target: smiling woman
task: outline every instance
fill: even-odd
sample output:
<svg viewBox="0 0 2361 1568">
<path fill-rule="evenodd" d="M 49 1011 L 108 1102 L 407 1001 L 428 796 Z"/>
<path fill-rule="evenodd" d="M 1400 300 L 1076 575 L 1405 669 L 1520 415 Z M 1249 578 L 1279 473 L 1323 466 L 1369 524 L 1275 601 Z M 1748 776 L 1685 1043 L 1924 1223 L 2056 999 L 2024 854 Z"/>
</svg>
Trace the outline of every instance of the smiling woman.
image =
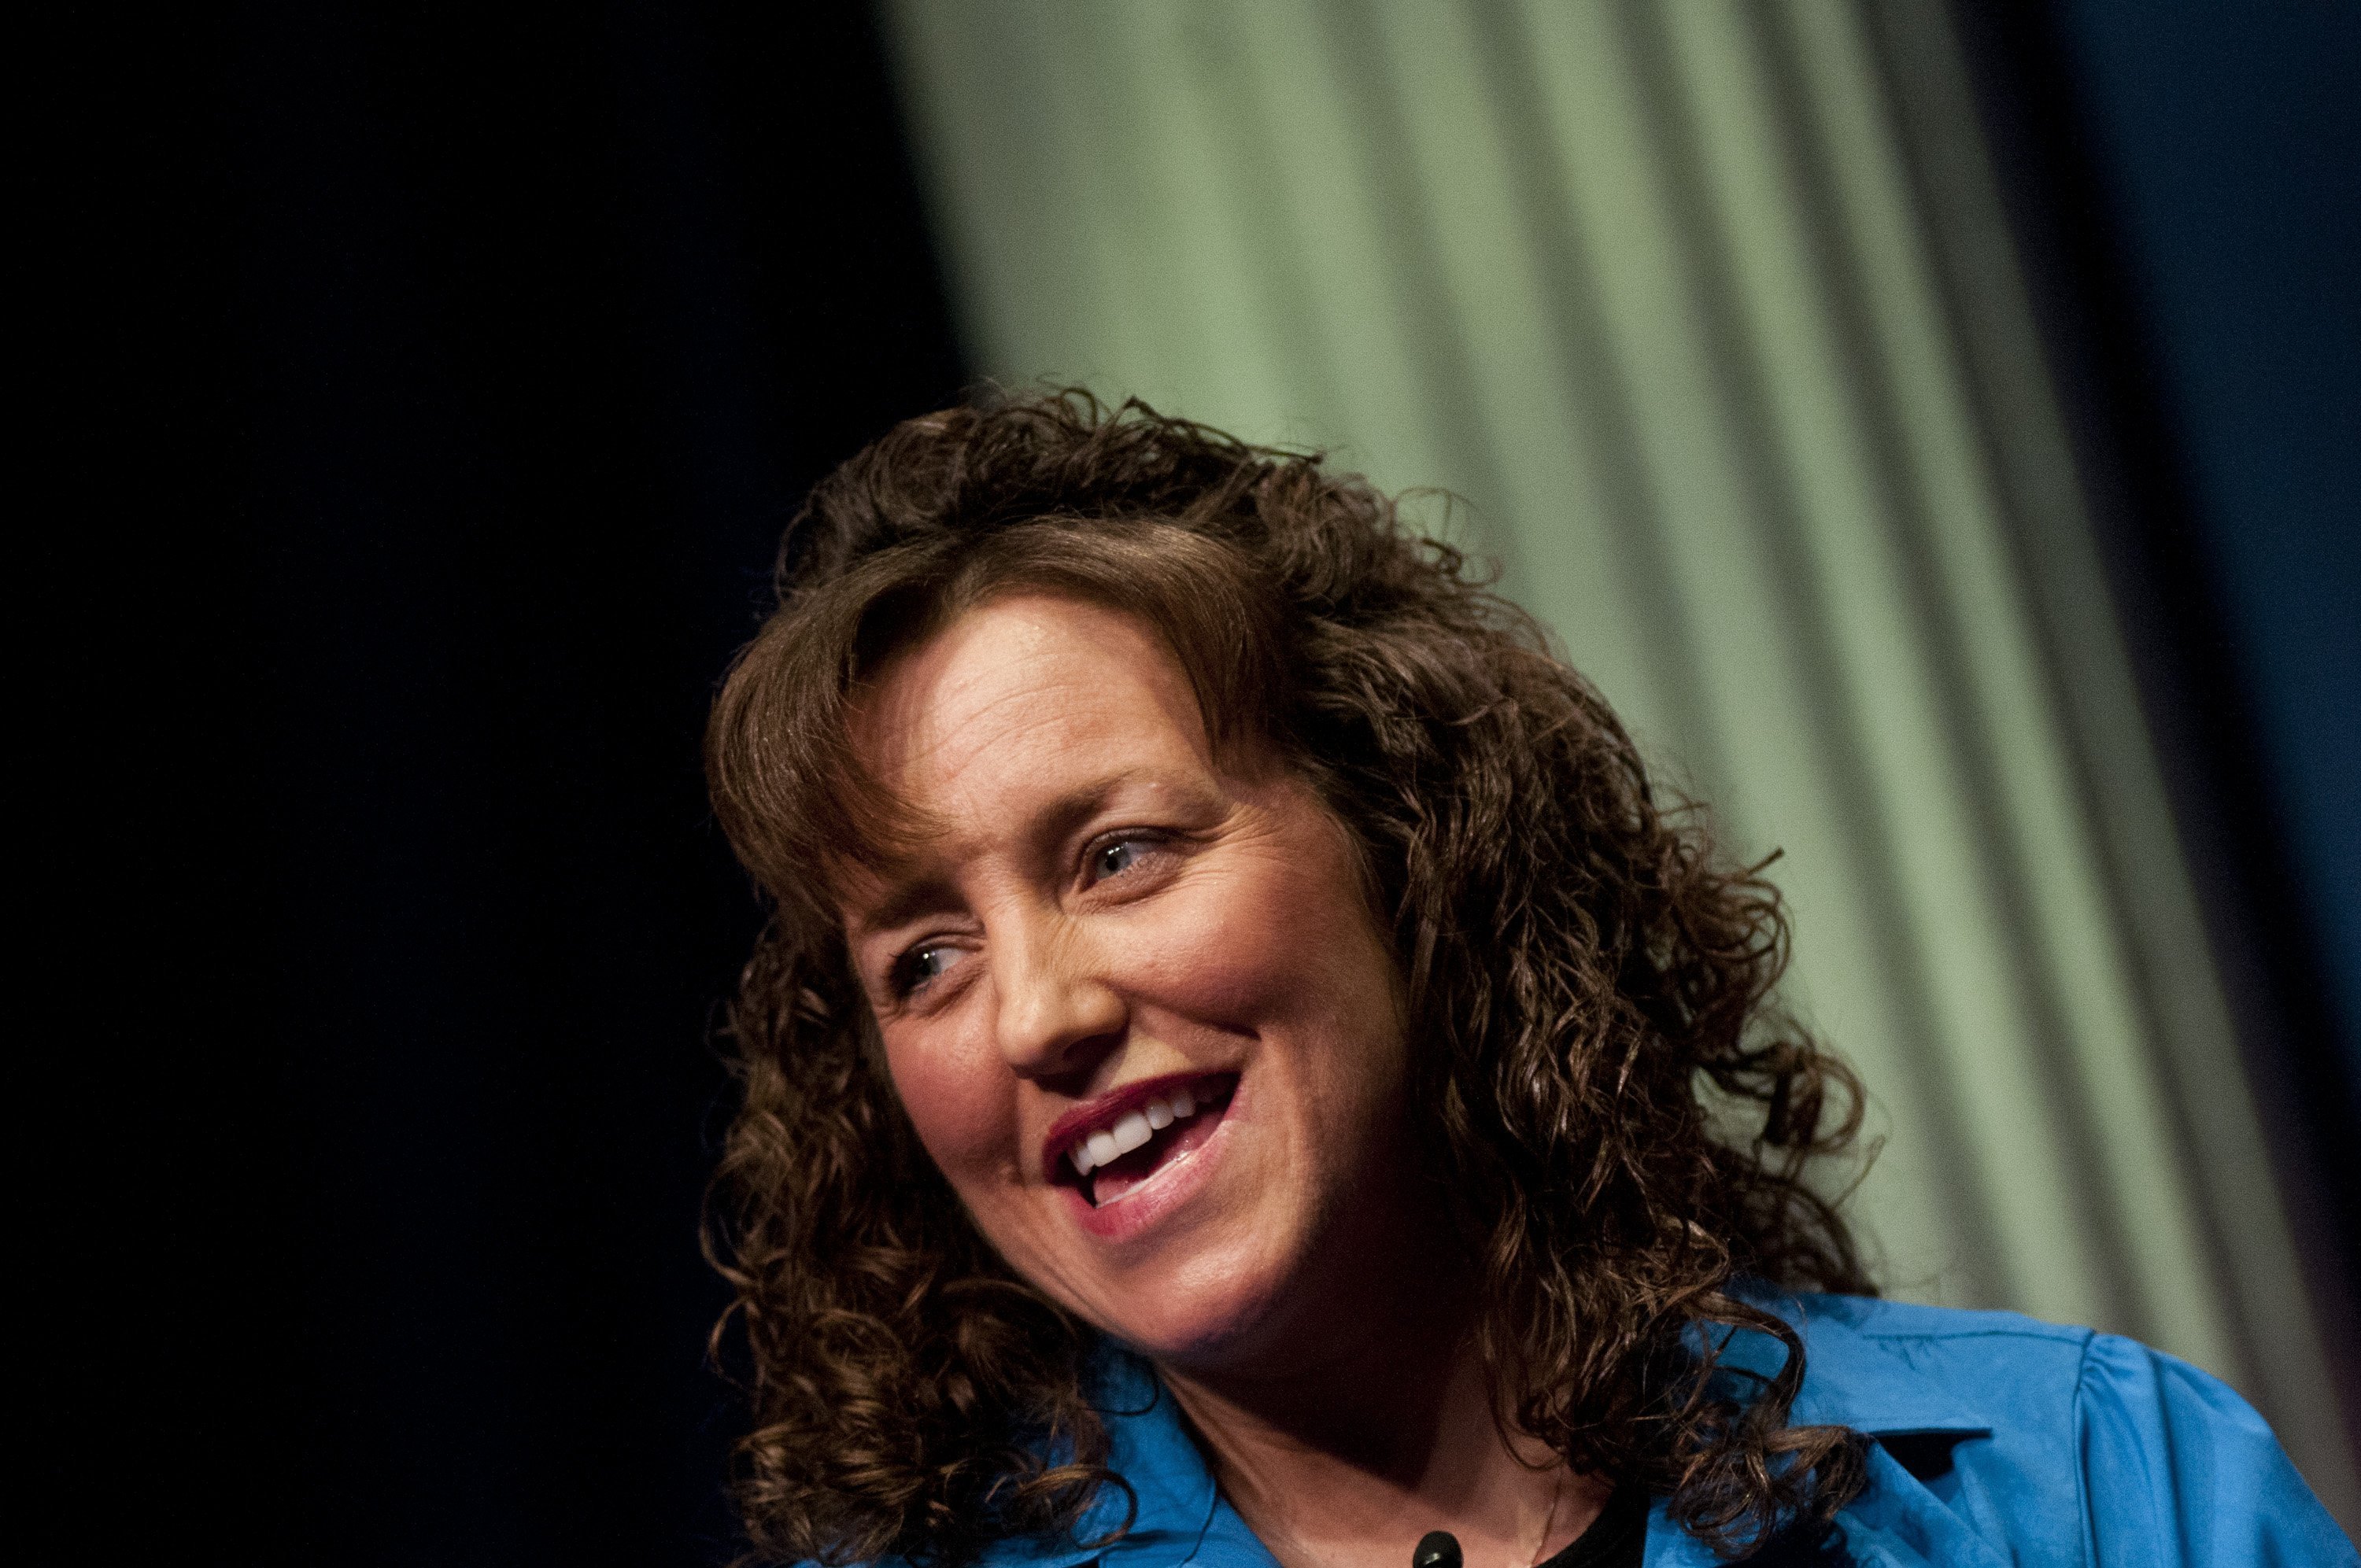
<svg viewBox="0 0 2361 1568">
<path fill-rule="evenodd" d="M 708 761 L 723 824 L 777 906 L 732 1015 L 745 1091 L 718 1181 L 712 1242 L 753 1356 L 756 1429 L 741 1446 L 740 1500 L 752 1542 L 775 1558 L 1007 1563 L 1398 1563 L 1439 1529 L 1467 1563 L 1597 1564 L 1822 1550 L 1904 1563 L 2206 1529 L 2229 1552 L 2335 1539 L 2258 1421 L 2210 1378 L 2132 1344 L 2014 1319 L 1876 1304 L 1843 1220 L 1806 1179 L 1855 1136 L 1859 1085 L 1771 1000 L 1786 950 L 1777 896 L 1754 874 L 1717 862 L 1701 813 L 1653 788 L 1615 717 L 1534 629 L 1359 480 L 1182 422 L 1071 395 L 935 414 L 899 427 L 819 487 L 784 546 L 781 609 L 732 670 L 716 707 Z M 2147 1484 L 2160 1524 L 2125 1525 L 2091 1480 L 2147 1475 L 2162 1452 L 2208 1455 L 2202 1518 Z"/>
</svg>

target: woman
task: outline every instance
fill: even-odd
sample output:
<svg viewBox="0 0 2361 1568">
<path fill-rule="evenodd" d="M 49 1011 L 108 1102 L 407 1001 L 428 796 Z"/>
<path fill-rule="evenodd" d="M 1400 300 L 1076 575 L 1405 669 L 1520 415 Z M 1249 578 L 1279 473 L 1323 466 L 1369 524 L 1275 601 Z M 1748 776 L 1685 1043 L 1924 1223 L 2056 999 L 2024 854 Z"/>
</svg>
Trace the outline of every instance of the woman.
<svg viewBox="0 0 2361 1568">
<path fill-rule="evenodd" d="M 787 536 L 778 612 L 733 667 L 715 708 L 708 762 L 720 820 L 776 906 L 732 1018 L 745 1091 L 719 1178 L 713 1243 L 752 1354 L 754 1432 L 740 1445 L 739 1502 L 759 1551 L 829 1562 L 1399 1564 L 1452 1551 L 1480 1568 L 1850 1553 L 1860 1562 L 2304 1561 L 2350 1551 L 2246 1407 L 2204 1375 L 2131 1344 L 2015 1319 L 1878 1304 L 1842 1218 L 1806 1179 L 1853 1143 L 1861 1092 L 1850 1072 L 1773 1004 L 1786 935 L 1772 888 L 1715 860 L 1702 816 L 1656 792 L 1608 707 L 1449 548 L 1414 536 L 1366 483 L 1182 422 L 1068 394 L 910 421 L 823 482 Z M 2160 1454 L 2203 1455 L 2203 1495 L 2175 1490 Z"/>
</svg>

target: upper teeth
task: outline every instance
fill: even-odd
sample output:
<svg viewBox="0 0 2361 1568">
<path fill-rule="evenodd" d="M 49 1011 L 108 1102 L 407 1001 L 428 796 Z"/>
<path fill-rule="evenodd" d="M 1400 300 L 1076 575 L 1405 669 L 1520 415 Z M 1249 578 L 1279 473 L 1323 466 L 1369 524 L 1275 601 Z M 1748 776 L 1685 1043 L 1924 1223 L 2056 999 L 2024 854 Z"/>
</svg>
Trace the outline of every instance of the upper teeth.
<svg viewBox="0 0 2361 1568">
<path fill-rule="evenodd" d="M 1068 1153 L 1079 1174 L 1083 1175 L 1148 1144 L 1155 1132 L 1194 1115 L 1197 1106 L 1191 1091 L 1182 1089 L 1167 1099 L 1154 1099 L 1120 1117 L 1112 1126 L 1091 1133 L 1075 1143 Z"/>
</svg>

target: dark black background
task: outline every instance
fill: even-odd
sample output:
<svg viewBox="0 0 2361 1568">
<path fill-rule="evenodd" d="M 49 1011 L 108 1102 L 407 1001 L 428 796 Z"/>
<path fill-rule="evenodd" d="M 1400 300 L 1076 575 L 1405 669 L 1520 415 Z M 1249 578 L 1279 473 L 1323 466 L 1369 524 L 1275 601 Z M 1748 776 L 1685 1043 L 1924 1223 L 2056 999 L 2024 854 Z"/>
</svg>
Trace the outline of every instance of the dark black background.
<svg viewBox="0 0 2361 1568">
<path fill-rule="evenodd" d="M 690 1520 L 719 1545 L 728 1522 L 709 1502 L 730 1419 L 698 1366 L 700 1330 L 720 1303 L 691 1234 L 722 1089 L 707 1031 L 752 934 L 752 906 L 706 817 L 696 745 L 713 680 L 759 613 L 768 559 L 796 495 L 891 421 L 950 401 L 961 380 L 876 50 L 856 9 L 783 6 L 715 13 L 649 4 L 530 23 L 501 8 L 295 7 L 242 17 L 228 66 L 232 192 L 248 214 L 236 258 L 251 379 L 247 511 L 262 616 L 268 804 L 277 865 L 277 1021 L 306 1251 L 298 1420 L 313 1508 L 369 1519 L 369 1552 L 397 1562 L 642 1561 L 680 1556 Z"/>
<path fill-rule="evenodd" d="M 82 16 L 56 72 L 34 81 L 49 274 L 30 276 L 45 433 L 25 455 L 54 486 L 31 532 L 41 661 L 31 693 L 56 726 L 35 819 L 52 894 L 63 1077 L 44 1176 L 97 1201 L 64 1223 L 36 1371 L 64 1419 L 40 1443 L 36 1502 L 83 1556 L 119 1556 L 126 1529 L 211 1560 L 434 1563 L 719 1562 L 733 1549 L 717 1484 L 737 1419 L 703 1349 L 724 1294 L 697 1255 L 694 1223 L 727 1089 L 710 1032 L 759 918 L 703 802 L 697 738 L 717 675 L 757 622 L 781 526 L 809 483 L 894 420 L 954 400 L 964 383 L 876 39 L 861 7 L 621 5 L 563 10 L 449 5 L 234 6 L 226 22 Z"/>
<path fill-rule="evenodd" d="M 214 17 L 51 7 L 11 65 L 24 124 L 10 278 L 20 395 L 13 549 L 23 749 L 11 795 L 25 848 L 13 1086 L 18 1547 L 29 1559 L 574 1564 L 723 1561 L 732 1548 L 716 1480 L 738 1418 L 702 1347 L 722 1294 L 695 1253 L 695 1212 L 728 1091 L 710 1030 L 759 916 L 704 808 L 696 744 L 715 676 L 755 623 L 779 527 L 810 480 L 895 419 L 950 400 L 965 381 L 874 32 L 858 5 L 470 6 L 238 5 Z M 2315 1085 L 2312 1156 L 2345 1148 L 2323 946 L 2274 887 L 2297 872 L 2236 660 L 2204 656 L 2270 635 L 2224 612 L 2178 403 L 2159 345 L 2171 328 L 2136 287 L 2159 242 L 2120 221 L 2080 58 L 2036 6 L 1991 7 L 1976 56 L 2092 454 L 2121 481 L 2117 556 L 2191 817 L 2219 856 L 2213 918 L 2261 957 L 2249 1024 Z M 2275 223 L 2268 180 L 2231 160 L 2249 219 Z"/>
</svg>

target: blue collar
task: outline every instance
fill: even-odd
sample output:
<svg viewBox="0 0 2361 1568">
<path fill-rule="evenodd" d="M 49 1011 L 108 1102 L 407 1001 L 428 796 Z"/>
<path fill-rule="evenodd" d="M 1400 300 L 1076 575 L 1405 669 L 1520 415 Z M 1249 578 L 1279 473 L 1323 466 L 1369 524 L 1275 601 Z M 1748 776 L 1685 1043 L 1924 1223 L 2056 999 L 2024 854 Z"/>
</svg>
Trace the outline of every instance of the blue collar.
<svg viewBox="0 0 2361 1568">
<path fill-rule="evenodd" d="M 1067 1568 L 1103 1558 L 1108 1568 L 1176 1568 L 1199 1557 L 1222 1514 L 1246 1540 L 1266 1563 L 1269 1556 L 1220 1497 L 1213 1477 L 1186 1428 L 1171 1394 L 1147 1362 L 1109 1346 L 1103 1357 L 1097 1383 L 1098 1405 L 1111 1439 L 1110 1468 L 1130 1485 L 1131 1497 L 1115 1486 L 1103 1488 L 1070 1540 L 1051 1542 L 1027 1538 L 996 1541 L 979 1560 L 978 1568 Z M 1124 1527 L 1126 1510 L 1137 1500 L 1128 1531 L 1104 1547 L 1091 1545 Z"/>
</svg>

